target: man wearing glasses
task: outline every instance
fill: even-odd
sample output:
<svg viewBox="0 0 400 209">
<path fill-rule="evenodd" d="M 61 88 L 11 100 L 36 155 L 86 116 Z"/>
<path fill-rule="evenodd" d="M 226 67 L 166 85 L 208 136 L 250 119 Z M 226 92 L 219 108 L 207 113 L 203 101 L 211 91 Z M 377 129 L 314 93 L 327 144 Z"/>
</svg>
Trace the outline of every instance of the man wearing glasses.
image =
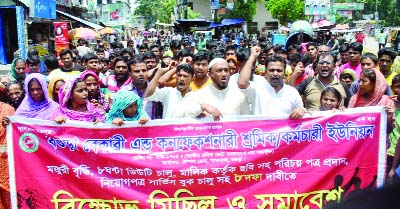
<svg viewBox="0 0 400 209">
<path fill-rule="evenodd" d="M 314 78 L 310 78 L 305 80 L 300 84 L 294 87 L 299 91 L 300 95 L 304 96 L 304 105 L 307 110 L 316 111 L 320 110 L 320 99 L 321 93 L 325 87 L 331 86 L 337 89 L 341 94 L 343 99 L 341 106 L 345 105 L 346 107 L 350 96 L 349 94 L 347 85 L 341 82 L 338 78 L 333 75 L 333 72 L 335 68 L 335 59 L 333 55 L 329 53 L 323 53 L 318 55 L 317 64 L 317 70 L 318 74 Z"/>
</svg>

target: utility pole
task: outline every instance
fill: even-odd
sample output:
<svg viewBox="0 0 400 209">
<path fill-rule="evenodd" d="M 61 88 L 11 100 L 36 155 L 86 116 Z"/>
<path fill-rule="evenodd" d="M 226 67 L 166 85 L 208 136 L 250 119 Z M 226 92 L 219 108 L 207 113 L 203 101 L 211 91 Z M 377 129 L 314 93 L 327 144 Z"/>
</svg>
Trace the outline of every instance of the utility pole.
<svg viewBox="0 0 400 209">
<path fill-rule="evenodd" d="M 187 0 L 183 0 L 182 4 L 183 3 L 184 17 L 184 19 L 188 19 L 188 13 L 187 4 Z"/>
</svg>

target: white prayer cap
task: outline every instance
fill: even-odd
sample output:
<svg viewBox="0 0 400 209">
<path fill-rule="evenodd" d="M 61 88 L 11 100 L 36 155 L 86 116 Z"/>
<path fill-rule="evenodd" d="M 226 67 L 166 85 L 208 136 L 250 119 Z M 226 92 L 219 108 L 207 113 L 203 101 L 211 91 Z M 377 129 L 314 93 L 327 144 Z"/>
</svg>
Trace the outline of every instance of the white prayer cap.
<svg viewBox="0 0 400 209">
<path fill-rule="evenodd" d="M 210 71 L 213 65 L 221 61 L 226 62 L 227 62 L 225 59 L 221 58 L 215 58 L 209 63 L 208 67 L 208 71 Z"/>
</svg>

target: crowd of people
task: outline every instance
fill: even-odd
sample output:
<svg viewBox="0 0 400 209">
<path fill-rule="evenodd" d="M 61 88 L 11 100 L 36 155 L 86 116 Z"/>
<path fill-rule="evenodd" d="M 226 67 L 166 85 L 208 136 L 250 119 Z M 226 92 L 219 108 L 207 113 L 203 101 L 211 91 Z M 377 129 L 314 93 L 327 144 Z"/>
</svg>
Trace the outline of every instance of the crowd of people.
<svg viewBox="0 0 400 209">
<path fill-rule="evenodd" d="M 172 39 L 166 45 L 146 39 L 128 41 L 125 48 L 119 44 L 111 48 L 109 42 L 99 41 L 94 49 L 88 48 L 83 40 L 76 49 L 65 49 L 59 53 L 59 57 L 52 55 L 46 56 L 44 60 L 46 70 L 42 69 L 37 51 L 31 49 L 26 60 L 16 57 L 13 62 L 8 76 L 1 77 L 0 116 L 2 123 L 0 130 L 0 172 L 0 208 L 9 208 L 9 189 L 7 172 L 6 135 L 5 127 L 9 124 L 9 116 L 15 116 L 54 121 L 61 124 L 69 120 L 82 121 L 93 123 L 109 123 L 122 127 L 126 121 L 135 121 L 144 125 L 148 120 L 180 118 L 195 118 L 212 117 L 216 122 L 224 117 L 243 115 L 261 115 L 296 119 L 315 114 L 319 111 L 343 111 L 347 108 L 374 106 L 383 106 L 387 113 L 388 135 L 389 147 L 387 151 L 388 158 L 387 173 L 388 177 L 395 177 L 400 155 L 400 146 L 397 142 L 400 136 L 400 75 L 392 68 L 397 55 L 393 49 L 383 47 L 376 53 L 363 53 L 363 44 L 358 42 L 340 44 L 333 42 L 326 45 L 313 42 L 294 44 L 285 48 L 279 45 L 270 45 L 266 38 L 260 37 L 255 42 L 242 38 L 236 46 L 229 38 L 220 45 L 201 36 L 197 44 L 191 44 L 184 40 Z"/>
</svg>

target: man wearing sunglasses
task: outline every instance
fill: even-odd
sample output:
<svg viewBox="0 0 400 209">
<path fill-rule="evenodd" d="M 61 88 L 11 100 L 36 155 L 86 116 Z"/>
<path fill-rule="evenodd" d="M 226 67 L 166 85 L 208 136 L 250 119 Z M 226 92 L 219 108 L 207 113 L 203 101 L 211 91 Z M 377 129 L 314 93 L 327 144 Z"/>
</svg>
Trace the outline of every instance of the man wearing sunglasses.
<svg viewBox="0 0 400 209">
<path fill-rule="evenodd" d="M 341 94 L 343 99 L 341 105 L 347 106 L 348 101 L 350 97 L 349 94 L 347 84 L 341 82 L 338 78 L 333 75 L 334 70 L 336 61 L 334 56 L 329 53 L 322 53 L 318 55 L 317 61 L 317 65 L 316 69 L 318 73 L 314 78 L 309 78 L 305 80 L 300 84 L 295 87 L 304 98 L 304 105 L 307 110 L 315 111 L 319 111 L 320 107 L 320 99 L 321 93 L 323 89 L 329 86 L 337 89 Z"/>
</svg>

